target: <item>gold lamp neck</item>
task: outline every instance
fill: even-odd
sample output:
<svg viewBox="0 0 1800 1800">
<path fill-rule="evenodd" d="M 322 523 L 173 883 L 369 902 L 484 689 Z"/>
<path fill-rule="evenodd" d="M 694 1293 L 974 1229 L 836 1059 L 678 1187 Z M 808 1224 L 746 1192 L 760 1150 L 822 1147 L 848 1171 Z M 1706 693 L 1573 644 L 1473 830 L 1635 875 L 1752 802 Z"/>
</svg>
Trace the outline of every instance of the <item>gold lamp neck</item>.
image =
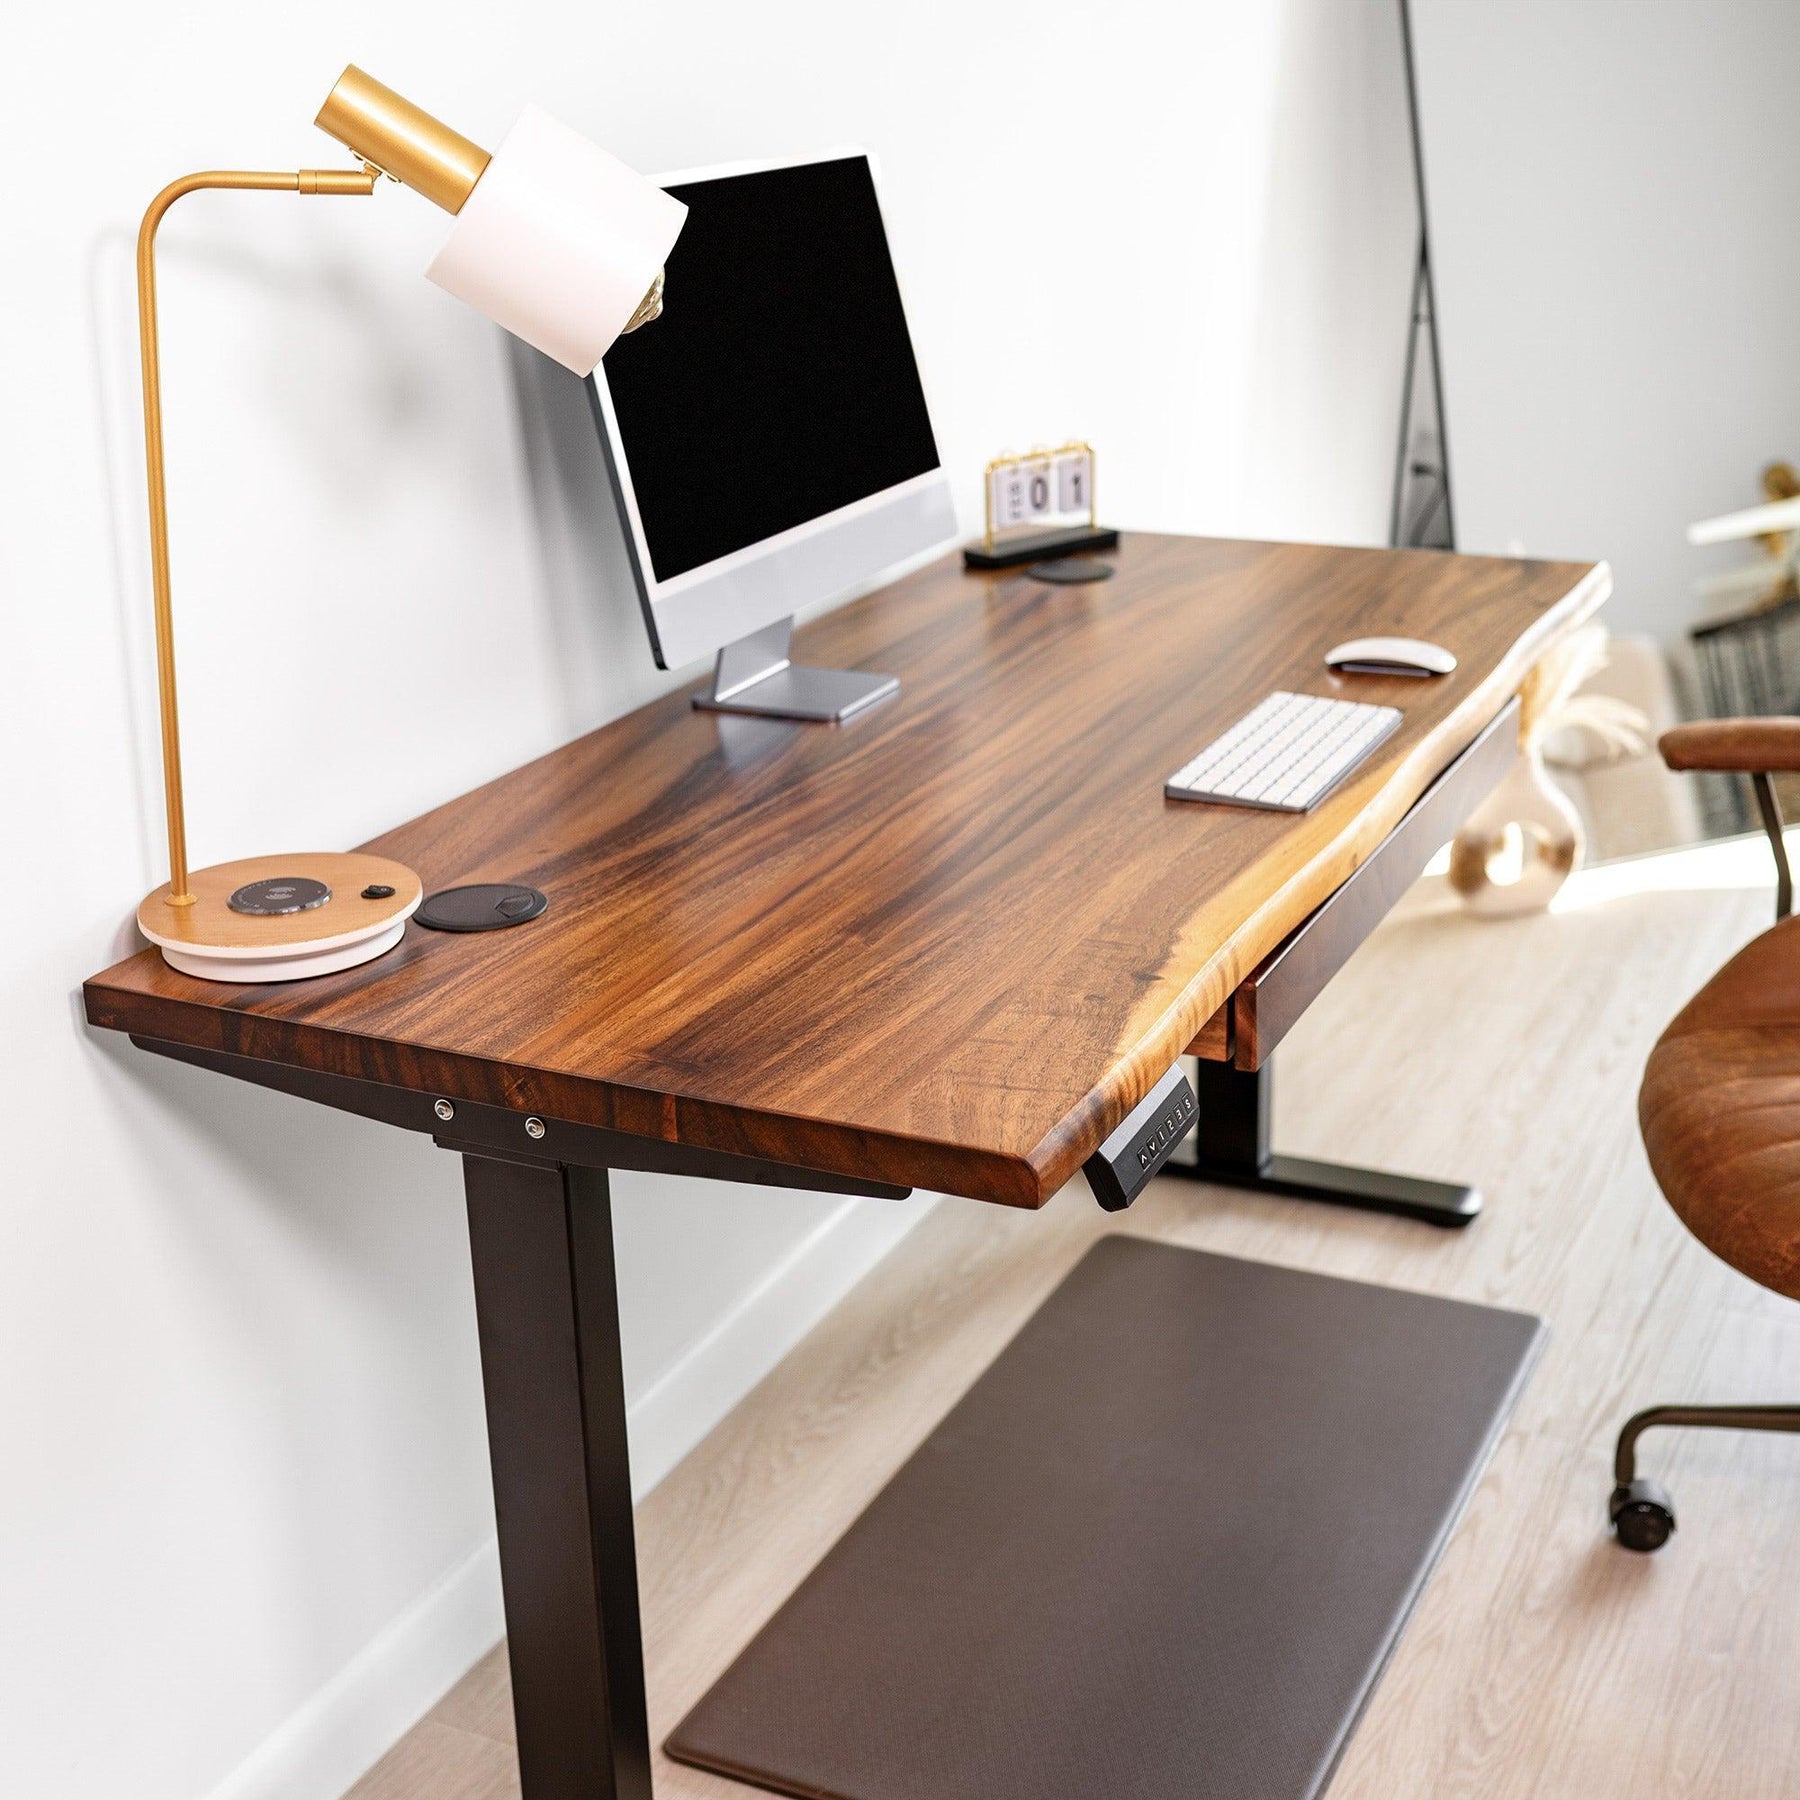
<svg viewBox="0 0 1800 1800">
<path fill-rule="evenodd" d="M 137 241 L 136 262 L 151 561 L 161 738 L 170 867 L 167 903 L 180 908 L 196 904 L 189 883 L 175 665 L 157 320 L 155 243 L 158 227 L 171 205 L 188 193 L 210 189 L 291 192 L 303 195 L 369 196 L 375 179 L 367 170 L 305 170 L 291 171 L 203 171 L 172 182 L 155 197 L 143 217 Z"/>
<path fill-rule="evenodd" d="M 489 153 L 353 65 L 345 68 L 314 122 L 372 167 L 410 187 L 451 214 L 459 212 L 490 162 Z"/>
</svg>

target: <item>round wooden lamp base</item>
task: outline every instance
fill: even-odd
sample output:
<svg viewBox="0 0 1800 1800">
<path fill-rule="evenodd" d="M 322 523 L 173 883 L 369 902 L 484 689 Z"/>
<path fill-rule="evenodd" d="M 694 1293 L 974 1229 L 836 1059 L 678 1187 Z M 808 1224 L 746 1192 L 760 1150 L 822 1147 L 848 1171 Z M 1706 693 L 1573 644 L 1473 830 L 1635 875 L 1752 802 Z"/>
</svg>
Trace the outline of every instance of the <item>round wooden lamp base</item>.
<svg viewBox="0 0 1800 1800">
<path fill-rule="evenodd" d="M 389 859 L 361 853 L 305 853 L 300 855 L 243 859 L 191 873 L 192 905 L 172 905 L 167 883 L 145 898 L 137 912 L 138 927 L 175 969 L 203 979 L 236 983 L 281 982 L 328 974 L 367 962 L 395 947 L 422 898 L 422 884 L 414 871 Z"/>
</svg>

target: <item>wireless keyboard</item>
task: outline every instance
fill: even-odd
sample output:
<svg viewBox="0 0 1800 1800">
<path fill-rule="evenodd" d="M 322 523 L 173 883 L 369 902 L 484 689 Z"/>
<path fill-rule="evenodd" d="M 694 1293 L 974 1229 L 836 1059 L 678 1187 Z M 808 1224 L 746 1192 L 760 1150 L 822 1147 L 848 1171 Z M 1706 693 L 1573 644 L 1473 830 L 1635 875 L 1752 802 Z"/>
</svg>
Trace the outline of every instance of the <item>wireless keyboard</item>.
<svg viewBox="0 0 1800 1800">
<path fill-rule="evenodd" d="M 1164 789 L 1166 797 L 1299 813 L 1309 810 L 1396 728 L 1403 716 L 1397 708 L 1275 691 L 1168 779 Z"/>
</svg>

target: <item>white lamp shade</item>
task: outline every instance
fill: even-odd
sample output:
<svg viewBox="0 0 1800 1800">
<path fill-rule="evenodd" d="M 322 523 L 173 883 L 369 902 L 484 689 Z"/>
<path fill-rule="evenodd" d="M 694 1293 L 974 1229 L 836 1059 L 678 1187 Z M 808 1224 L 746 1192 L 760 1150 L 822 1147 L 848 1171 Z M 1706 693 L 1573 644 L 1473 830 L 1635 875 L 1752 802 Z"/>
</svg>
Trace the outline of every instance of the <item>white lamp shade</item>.
<svg viewBox="0 0 1800 1800">
<path fill-rule="evenodd" d="M 587 376 L 620 334 L 652 285 L 682 227 L 688 209 L 608 153 L 536 107 L 528 107 L 505 137 L 457 215 L 448 237 L 427 271 L 429 279 L 579 375 Z"/>
</svg>

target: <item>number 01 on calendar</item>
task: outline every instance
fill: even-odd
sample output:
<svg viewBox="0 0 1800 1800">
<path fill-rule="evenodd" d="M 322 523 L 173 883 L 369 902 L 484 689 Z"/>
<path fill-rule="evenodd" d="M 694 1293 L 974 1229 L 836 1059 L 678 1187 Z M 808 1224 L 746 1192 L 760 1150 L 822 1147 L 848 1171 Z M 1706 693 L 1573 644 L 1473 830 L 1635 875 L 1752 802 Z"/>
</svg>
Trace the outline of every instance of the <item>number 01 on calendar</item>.
<svg viewBox="0 0 1800 1800">
<path fill-rule="evenodd" d="M 965 563 L 972 568 L 998 568 L 1115 545 L 1118 533 L 1098 527 L 1095 503 L 1095 455 L 1090 445 L 1076 440 L 1053 449 L 1037 449 L 1022 455 L 1005 454 L 988 463 L 985 473 L 985 529 L 982 543 L 965 548 Z"/>
</svg>

